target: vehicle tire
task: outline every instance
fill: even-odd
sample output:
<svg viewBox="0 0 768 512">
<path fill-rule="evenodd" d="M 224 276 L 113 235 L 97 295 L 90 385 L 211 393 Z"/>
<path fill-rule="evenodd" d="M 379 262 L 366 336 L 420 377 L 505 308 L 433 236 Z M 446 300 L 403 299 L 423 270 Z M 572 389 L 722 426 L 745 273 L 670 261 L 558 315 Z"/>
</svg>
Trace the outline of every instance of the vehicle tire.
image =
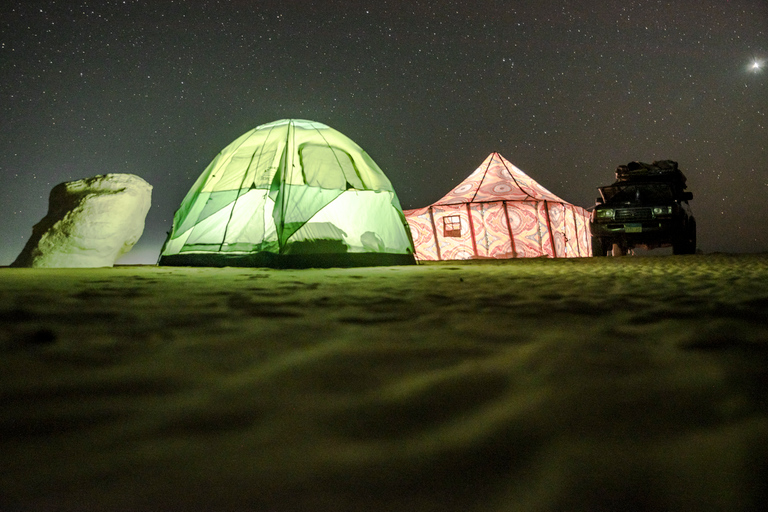
<svg viewBox="0 0 768 512">
<path fill-rule="evenodd" d="M 697 243 L 696 236 L 696 223 L 695 219 L 691 219 L 688 232 L 689 254 L 696 254 Z"/>
<path fill-rule="evenodd" d="M 594 257 L 605 257 L 607 254 L 607 244 L 605 240 L 601 238 L 597 237 L 591 237 L 592 255 Z"/>
<path fill-rule="evenodd" d="M 692 219 L 686 227 L 684 233 L 677 239 L 673 243 L 673 254 L 677 255 L 690 254 L 695 254 L 696 250 L 696 222 Z"/>
<path fill-rule="evenodd" d="M 691 241 L 687 235 L 672 243 L 673 245 L 673 254 L 678 255 L 695 254 L 695 240 Z"/>
</svg>

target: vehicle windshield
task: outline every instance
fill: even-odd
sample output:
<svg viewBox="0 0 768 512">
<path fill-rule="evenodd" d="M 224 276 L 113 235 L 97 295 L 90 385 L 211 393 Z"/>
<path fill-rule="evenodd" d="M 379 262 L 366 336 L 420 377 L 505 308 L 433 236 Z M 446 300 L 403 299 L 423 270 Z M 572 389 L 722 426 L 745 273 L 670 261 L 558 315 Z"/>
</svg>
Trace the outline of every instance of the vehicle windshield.
<svg viewBox="0 0 768 512">
<path fill-rule="evenodd" d="M 598 188 L 605 203 L 671 203 L 674 199 L 673 190 L 669 184 L 661 183 L 644 183 L 642 184 L 619 184 Z"/>
</svg>

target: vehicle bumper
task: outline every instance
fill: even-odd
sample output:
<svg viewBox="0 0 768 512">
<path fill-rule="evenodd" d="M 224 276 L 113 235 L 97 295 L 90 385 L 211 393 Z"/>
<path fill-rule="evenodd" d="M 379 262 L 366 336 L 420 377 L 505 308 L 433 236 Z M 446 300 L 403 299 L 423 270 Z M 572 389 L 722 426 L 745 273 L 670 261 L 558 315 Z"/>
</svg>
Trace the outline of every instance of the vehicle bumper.
<svg viewBox="0 0 768 512">
<path fill-rule="evenodd" d="M 646 221 L 634 223 L 622 223 L 612 222 L 600 223 L 590 222 L 590 232 L 592 236 L 610 240 L 621 240 L 636 244 L 657 243 L 671 243 L 678 234 L 682 232 L 681 228 L 672 220 L 657 219 L 652 221 Z"/>
</svg>

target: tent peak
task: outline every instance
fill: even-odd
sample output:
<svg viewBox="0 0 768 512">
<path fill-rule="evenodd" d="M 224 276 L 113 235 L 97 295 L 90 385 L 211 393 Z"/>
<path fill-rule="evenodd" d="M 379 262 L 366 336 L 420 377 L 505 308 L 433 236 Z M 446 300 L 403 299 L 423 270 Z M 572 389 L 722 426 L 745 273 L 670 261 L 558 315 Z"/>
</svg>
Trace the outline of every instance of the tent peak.
<svg viewBox="0 0 768 512">
<path fill-rule="evenodd" d="M 546 189 L 533 179 L 506 159 L 499 152 L 492 152 L 479 167 L 450 192 L 435 203 L 434 205 L 497 201 L 552 201 L 563 202 L 563 200 Z"/>
<path fill-rule="evenodd" d="M 258 130 L 266 128 L 273 128 L 285 125 L 291 125 L 297 127 L 312 129 L 329 129 L 329 126 L 319 122 L 310 120 L 294 118 L 285 118 L 260 125 L 254 129 Z"/>
</svg>

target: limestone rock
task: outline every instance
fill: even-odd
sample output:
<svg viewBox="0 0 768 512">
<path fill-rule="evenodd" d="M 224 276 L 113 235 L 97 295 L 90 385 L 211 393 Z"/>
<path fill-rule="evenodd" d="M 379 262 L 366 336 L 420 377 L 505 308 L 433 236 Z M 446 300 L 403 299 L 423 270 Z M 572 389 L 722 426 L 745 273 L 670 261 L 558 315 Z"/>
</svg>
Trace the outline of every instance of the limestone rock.
<svg viewBox="0 0 768 512">
<path fill-rule="evenodd" d="M 151 205 L 151 185 L 141 178 L 130 174 L 105 174 L 57 185 L 50 192 L 48 213 L 33 229 L 31 238 L 11 266 L 16 267 L 112 267 L 117 259 L 129 251 L 142 235 L 146 216 Z"/>
</svg>

